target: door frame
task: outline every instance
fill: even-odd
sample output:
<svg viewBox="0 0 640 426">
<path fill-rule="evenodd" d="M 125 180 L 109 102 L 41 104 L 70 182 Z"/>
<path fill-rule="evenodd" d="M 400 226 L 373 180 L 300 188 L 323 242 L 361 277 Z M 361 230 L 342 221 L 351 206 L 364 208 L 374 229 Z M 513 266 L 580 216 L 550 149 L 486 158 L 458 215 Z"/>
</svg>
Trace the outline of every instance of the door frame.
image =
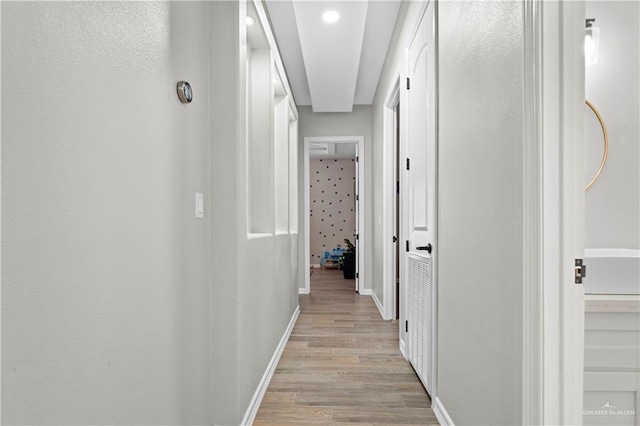
<svg viewBox="0 0 640 426">
<path fill-rule="evenodd" d="M 583 152 L 584 57 L 583 53 L 585 13 L 584 1 L 547 2 L 543 0 L 523 2 L 524 22 L 524 162 L 523 201 L 524 205 L 523 302 L 523 424 L 582 424 L 584 343 L 584 286 L 574 284 L 574 258 L 581 257 L 584 250 L 584 211 L 578 207 L 584 199 Z"/>
<path fill-rule="evenodd" d="M 304 137 L 304 155 L 303 159 L 304 167 L 304 178 L 303 182 L 304 188 L 304 233 L 305 237 L 304 258 L 304 287 L 299 287 L 299 294 L 310 294 L 310 276 L 309 272 L 311 267 L 310 254 L 310 143 L 349 143 L 357 145 L 357 155 L 359 160 L 357 181 L 358 189 L 358 199 L 359 207 L 356 219 L 358 232 L 359 236 L 357 244 L 358 278 L 356 278 L 356 291 L 362 294 L 370 294 L 363 287 L 365 276 L 365 243 L 366 237 L 365 232 L 365 219 L 364 208 L 366 200 L 365 195 L 365 182 L 364 175 L 366 160 L 363 136 L 318 136 L 314 137 Z"/>
<path fill-rule="evenodd" d="M 384 320 L 393 320 L 396 316 L 396 300 L 399 296 L 396 292 L 396 258 L 395 251 L 401 240 L 401 235 L 396 235 L 398 241 L 394 243 L 392 239 L 396 229 L 396 221 L 401 219 L 396 215 L 396 206 L 397 196 L 395 183 L 397 168 L 395 113 L 394 108 L 400 104 L 400 66 L 394 73 L 384 102 L 383 121 L 383 196 L 383 294 L 383 308 L 382 312 Z M 399 143 L 402 151 L 403 144 L 402 140 L 403 136 L 401 122 L 396 125 L 401 127 Z M 403 113 L 401 108 L 401 118 Z"/>
</svg>

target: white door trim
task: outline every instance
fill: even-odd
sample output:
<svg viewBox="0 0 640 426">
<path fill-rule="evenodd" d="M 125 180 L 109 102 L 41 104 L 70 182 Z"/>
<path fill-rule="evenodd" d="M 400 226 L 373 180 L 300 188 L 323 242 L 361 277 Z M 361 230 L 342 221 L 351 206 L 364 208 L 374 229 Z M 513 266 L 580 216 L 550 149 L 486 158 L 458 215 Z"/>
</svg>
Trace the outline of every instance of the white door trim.
<svg viewBox="0 0 640 426">
<path fill-rule="evenodd" d="M 584 330 L 584 286 L 575 284 L 575 258 L 584 258 L 584 121 L 585 73 L 584 50 L 586 9 L 584 0 L 560 2 L 561 32 L 560 37 L 553 40 L 546 38 L 546 8 L 553 8 L 553 2 L 543 5 L 545 31 L 543 48 L 552 43 L 557 46 L 557 40 L 562 40 L 561 54 L 556 60 L 561 64 L 561 90 L 548 93 L 545 82 L 543 97 L 552 97 L 560 106 L 560 112 L 557 116 L 563 120 L 560 127 L 562 142 L 557 145 L 545 137 L 547 144 L 543 150 L 548 153 L 551 145 L 560 149 L 561 173 L 560 180 L 548 183 L 557 187 L 560 181 L 560 204 L 558 209 L 561 222 L 561 262 L 558 276 L 562 279 L 557 287 L 552 280 L 545 288 L 545 294 L 557 291 L 560 304 L 560 359 L 561 375 L 558 379 L 561 399 L 559 423 L 564 424 L 583 424 Z M 543 124 L 548 120 L 550 114 L 543 110 Z M 554 416 L 549 420 L 545 411 L 544 422 L 556 421 Z M 542 59 L 545 66 L 554 66 L 546 59 Z M 545 81 L 548 74 L 545 68 L 543 74 Z"/>
<path fill-rule="evenodd" d="M 525 98 L 523 162 L 524 169 L 523 214 L 524 212 L 523 296 L 523 424 L 541 424 L 543 409 L 543 355 L 543 316 L 539 314 L 543 308 L 543 259 L 542 246 L 543 242 L 542 181 L 542 151 L 543 147 L 541 98 L 542 82 L 540 72 L 542 57 L 541 4 L 537 1 L 524 2 L 524 94 Z"/>
<path fill-rule="evenodd" d="M 584 302 L 582 286 L 573 283 L 573 261 L 579 251 L 580 241 L 581 212 L 575 209 L 584 186 L 578 163 L 582 161 L 584 82 L 584 59 L 582 51 L 585 19 L 584 2 L 550 2 L 536 0 L 523 3 L 525 26 L 525 101 L 524 172 L 523 341 L 523 424 L 582 424 L 584 327 Z"/>
<path fill-rule="evenodd" d="M 311 143 L 356 143 L 359 160 L 358 175 L 357 179 L 358 183 L 358 191 L 360 207 L 358 217 L 357 215 L 359 237 L 357 254 L 358 258 L 358 290 L 361 294 L 365 290 L 363 285 L 365 277 L 365 265 L 364 261 L 365 257 L 366 238 L 365 231 L 365 217 L 364 206 L 366 206 L 364 173 L 366 161 L 363 136 L 321 136 L 317 137 L 304 137 L 304 179 L 303 183 L 304 187 L 304 233 L 305 231 L 304 287 L 299 288 L 299 294 L 309 294 L 310 292 L 310 218 L 310 193 L 309 189 L 310 177 L 309 147 Z"/>
<path fill-rule="evenodd" d="M 398 67 L 395 72 L 385 98 L 383 116 L 383 130 L 384 134 L 383 151 L 383 215 L 384 219 L 383 228 L 383 316 L 384 320 L 393 320 L 396 315 L 396 271 L 396 245 L 400 244 L 400 235 L 395 236 L 399 239 L 394 243 L 392 239 L 395 233 L 396 213 L 396 200 L 397 196 L 395 183 L 397 158 L 395 115 L 394 107 L 400 103 L 400 68 Z"/>
</svg>

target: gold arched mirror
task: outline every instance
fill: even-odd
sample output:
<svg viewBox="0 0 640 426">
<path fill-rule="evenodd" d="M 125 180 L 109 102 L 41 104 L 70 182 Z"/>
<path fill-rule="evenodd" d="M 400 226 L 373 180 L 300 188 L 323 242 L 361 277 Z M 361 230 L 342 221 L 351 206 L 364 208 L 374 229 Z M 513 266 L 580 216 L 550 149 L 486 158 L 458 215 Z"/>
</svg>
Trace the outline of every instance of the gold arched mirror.
<svg viewBox="0 0 640 426">
<path fill-rule="evenodd" d="M 603 153 L 600 165 L 595 175 L 587 185 L 585 188 L 585 191 L 591 188 L 598 179 L 602 173 L 604 169 L 608 156 L 609 145 L 607 129 L 603 118 L 597 109 L 592 103 L 585 99 L 586 104 L 595 115 L 599 123 L 602 130 L 604 147 L 603 148 Z"/>
</svg>

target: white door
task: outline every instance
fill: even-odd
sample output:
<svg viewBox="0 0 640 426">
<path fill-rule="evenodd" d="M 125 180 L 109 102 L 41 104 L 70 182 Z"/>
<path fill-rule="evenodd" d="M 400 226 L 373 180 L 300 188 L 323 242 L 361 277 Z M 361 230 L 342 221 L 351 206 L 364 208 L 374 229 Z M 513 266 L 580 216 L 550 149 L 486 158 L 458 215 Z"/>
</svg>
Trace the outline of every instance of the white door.
<svg viewBox="0 0 640 426">
<path fill-rule="evenodd" d="M 415 33 L 408 46 L 407 57 L 407 87 L 405 100 L 407 107 L 406 168 L 407 196 L 403 197 L 407 220 L 405 239 L 405 262 L 404 287 L 407 291 L 407 333 L 408 357 L 428 391 L 431 391 L 431 381 L 433 365 L 433 315 L 435 258 L 437 254 L 436 234 L 436 83 L 434 1 L 430 1 Z"/>
</svg>

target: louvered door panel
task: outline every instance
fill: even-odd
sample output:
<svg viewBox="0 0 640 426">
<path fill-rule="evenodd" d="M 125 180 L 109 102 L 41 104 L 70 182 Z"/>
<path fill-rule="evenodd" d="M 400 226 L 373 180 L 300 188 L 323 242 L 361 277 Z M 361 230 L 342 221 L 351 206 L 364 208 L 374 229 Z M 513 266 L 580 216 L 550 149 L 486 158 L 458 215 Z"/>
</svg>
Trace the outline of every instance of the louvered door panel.
<svg viewBox="0 0 640 426">
<path fill-rule="evenodd" d="M 408 308 L 409 330 L 408 336 L 409 340 L 409 359 L 419 377 L 429 392 L 431 387 L 429 361 L 432 350 L 431 338 L 432 330 L 432 276 L 431 257 L 409 254 L 408 295 L 409 295 Z"/>
</svg>

